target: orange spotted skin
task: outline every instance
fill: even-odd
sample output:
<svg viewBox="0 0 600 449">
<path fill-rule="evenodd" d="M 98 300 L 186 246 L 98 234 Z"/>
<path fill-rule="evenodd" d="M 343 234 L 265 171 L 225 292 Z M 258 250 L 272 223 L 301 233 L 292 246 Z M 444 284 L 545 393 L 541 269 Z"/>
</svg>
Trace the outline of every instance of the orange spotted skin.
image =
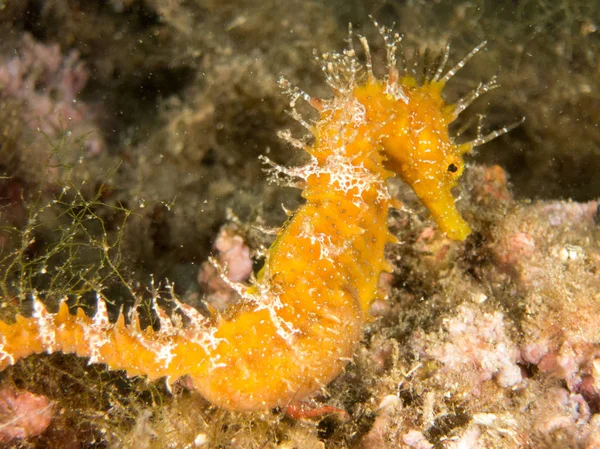
<svg viewBox="0 0 600 449">
<path fill-rule="evenodd" d="M 430 212 L 440 228 L 452 239 L 463 240 L 471 233 L 470 228 L 457 211 L 451 190 L 456 186 L 464 168 L 463 155 L 471 151 L 473 146 L 471 143 L 457 145 L 449 135 L 448 126 L 457 118 L 454 106 L 446 104 L 441 95 L 444 85 L 441 81 L 418 86 L 412 77 L 404 77 L 401 82 L 407 102 L 400 101 L 384 94 L 386 86 L 383 82 L 375 81 L 356 88 L 353 93 L 366 107 L 368 119 L 375 123 L 383 123 L 380 133 L 379 143 L 387 158 L 386 167 L 398 174 L 411 187 Z"/>
<path fill-rule="evenodd" d="M 312 150 L 322 158 L 306 178 L 306 187 L 302 194 L 306 201 L 287 222 L 270 249 L 264 268 L 259 273 L 256 284 L 246 293 L 279 300 L 278 323 L 271 319 L 267 310 L 257 313 L 252 307 L 221 324 L 214 336 L 229 342 L 220 346 L 219 359 L 225 366 L 220 374 L 218 368 L 208 377 L 202 368 L 196 376 L 196 387 L 211 401 L 228 408 L 262 409 L 288 403 L 301 398 L 325 385 L 341 372 L 346 363 L 351 359 L 361 336 L 364 323 L 368 320 L 368 309 L 376 295 L 379 275 L 388 265 L 384 257 L 384 244 L 394 240 L 386 226 L 389 199 L 384 182 L 386 174 L 380 152 L 367 151 L 371 129 L 366 125 L 357 130 L 350 123 L 348 131 L 359 131 L 357 136 L 345 145 L 344 157 L 347 161 L 343 171 L 339 171 L 331 146 L 336 144 L 339 135 L 330 129 L 338 124 L 340 119 L 333 114 L 317 124 L 314 130 L 316 140 Z M 366 182 L 357 184 L 352 176 L 363 176 Z"/>
<path fill-rule="evenodd" d="M 265 263 L 252 285 L 231 284 L 241 295 L 241 304 L 223 314 L 205 318 L 194 309 L 178 302 L 179 313 L 189 317 L 185 326 L 169 317 L 154 302 L 154 310 L 160 322 L 160 330 L 140 329 L 135 309 L 126 324 L 122 314 L 114 324 L 109 321 L 104 301 L 100 296 L 95 317 L 88 317 L 80 310 L 72 316 L 63 301 L 57 313 L 50 313 L 36 298 L 31 318 L 18 317 L 12 325 L 0 321 L 0 370 L 35 352 L 72 352 L 113 369 L 125 369 L 128 375 L 144 375 L 151 379 L 166 377 L 173 381 L 187 375 L 201 394 L 214 404 L 232 410 L 263 410 L 296 402 L 327 384 L 342 371 L 357 347 L 373 300 L 379 295 L 377 285 L 381 272 L 391 270 L 383 255 L 386 244 L 396 242 L 387 227 L 388 211 L 392 204 L 385 181 L 396 174 L 414 189 L 442 230 L 452 239 L 465 240 L 471 229 L 457 212 L 451 191 L 465 167 L 461 156 L 489 137 L 466 144 L 456 144 L 448 133 L 448 126 L 464 108 L 446 104 L 441 95 L 445 82 L 455 73 L 456 67 L 442 78 L 440 66 L 436 75 L 420 82 L 409 76 L 401 76 L 395 68 L 393 53 L 400 38 L 381 29 L 388 49 L 389 77 L 378 81 L 370 71 L 370 57 L 365 40 L 361 38 L 369 62 L 361 68 L 352 47 L 343 53 L 323 57 L 328 82 L 335 90 L 331 100 L 314 100 L 283 80 L 282 85 L 292 97 L 291 108 L 300 97 L 310 102 L 320 114 L 315 124 L 305 124 L 315 139 L 310 146 L 282 132 L 284 139 L 308 152 L 311 158 L 306 166 L 286 168 L 272 164 L 272 172 L 302 185 L 305 202 L 287 221 L 268 252 Z"/>
</svg>

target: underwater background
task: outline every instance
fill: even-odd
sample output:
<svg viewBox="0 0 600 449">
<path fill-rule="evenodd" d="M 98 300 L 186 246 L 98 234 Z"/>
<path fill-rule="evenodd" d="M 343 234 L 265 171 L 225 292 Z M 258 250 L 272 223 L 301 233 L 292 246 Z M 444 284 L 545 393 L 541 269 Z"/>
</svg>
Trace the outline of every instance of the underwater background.
<svg viewBox="0 0 600 449">
<path fill-rule="evenodd" d="M 288 115 L 289 101 L 276 83 L 281 75 L 317 98 L 332 95 L 314 55 L 345 48 L 349 23 L 370 42 L 376 75 L 385 73 L 385 46 L 370 17 L 404 35 L 402 45 L 408 60 L 423 60 L 426 48 L 436 54 L 451 43 L 450 66 L 486 39 L 487 46 L 447 83 L 445 98 L 452 104 L 497 74 L 500 87 L 480 97 L 452 127 L 466 139 L 475 137 L 479 122 L 485 132 L 525 119 L 524 124 L 476 149 L 459 188 L 459 208 L 475 232 L 464 242 L 453 242 L 441 234 L 409 188 L 394 180 L 389 189 L 406 207 L 391 213 L 387 224 L 402 244 L 389 247 L 387 258 L 394 268 L 379 281 L 388 299 L 376 301 L 359 349 L 343 374 L 311 399 L 315 406 L 331 406 L 335 414 L 291 416 L 278 409 L 261 413 L 234 413 L 217 408 L 199 396 L 185 378 L 173 386 L 111 371 L 70 354 L 34 355 L 0 372 L 0 447 L 37 448 L 600 448 L 600 214 L 597 200 L 600 194 L 600 6 L 597 1 L 341 1 L 256 0 L 240 1 L 169 0 L 0 0 L 0 318 L 13 323 L 16 314 L 31 315 L 34 295 L 54 311 L 62 298 L 92 316 L 99 291 L 107 299 L 110 318 L 138 306 L 144 326 L 159 327 L 150 300 L 157 297 L 168 308 L 170 294 L 204 312 L 224 309 L 237 298 L 207 261 L 210 255 L 238 270 L 242 281 L 263 264 L 261 256 L 275 237 L 262 231 L 280 226 L 301 202 L 300 191 L 268 183 L 260 154 L 284 165 L 297 165 L 306 159 L 276 135 L 285 128 L 302 135 L 302 127 Z"/>
</svg>

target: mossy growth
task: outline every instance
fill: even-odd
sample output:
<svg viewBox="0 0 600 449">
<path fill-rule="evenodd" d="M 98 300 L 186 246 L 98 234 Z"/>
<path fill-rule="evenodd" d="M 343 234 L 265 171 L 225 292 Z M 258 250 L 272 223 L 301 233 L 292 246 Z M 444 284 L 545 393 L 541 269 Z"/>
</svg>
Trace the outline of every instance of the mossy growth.
<svg viewBox="0 0 600 449">
<path fill-rule="evenodd" d="M 107 188 L 106 182 L 90 190 L 80 178 L 76 165 L 82 163 L 79 157 L 71 157 L 82 149 L 84 139 L 70 139 L 65 132 L 58 142 L 48 141 L 50 149 L 45 176 L 35 185 L 29 180 L 19 188 L 20 195 L 6 202 L 0 214 L 2 248 L 0 254 L 0 314 L 3 320 L 13 321 L 16 314 L 29 315 L 33 297 L 39 298 L 53 311 L 61 298 L 68 298 L 69 307 L 82 307 L 88 313 L 93 312 L 96 303 L 91 300 L 99 293 L 113 300 L 115 307 L 133 299 L 135 293 L 122 268 L 123 255 L 121 249 L 124 226 L 133 212 L 117 204 L 110 204 L 105 199 Z M 68 442 L 91 444 L 109 440 L 107 434 L 116 435 L 126 431 L 136 420 L 135 408 L 162 403 L 164 394 L 157 385 L 149 385 L 142 379 L 127 379 L 122 375 L 107 372 L 99 365 L 86 366 L 86 360 L 71 355 L 34 356 L 20 362 L 1 373 L 1 387 L 13 386 L 18 389 L 44 395 L 56 403 L 53 423 L 44 435 L 22 443 L 22 447 L 66 447 Z M 8 175 L 1 178 L 4 189 L 21 181 Z M 109 180 L 116 168 L 105 175 Z"/>
<path fill-rule="evenodd" d="M 0 289 L 3 299 L 3 309 L 8 309 L 3 315 L 14 314 L 15 309 L 23 309 L 33 296 L 39 297 L 51 307 L 66 296 L 72 300 L 74 305 L 88 307 L 84 299 L 91 294 L 120 285 L 134 294 L 121 272 L 122 253 L 120 248 L 124 226 L 132 212 L 117 204 L 113 206 L 103 200 L 107 188 L 105 183 L 94 189 L 92 196 L 84 193 L 85 180 L 77 180 L 73 163 L 67 160 L 65 146 L 82 145 L 83 140 L 71 141 L 64 137 L 57 143 L 49 142 L 52 151 L 48 163 L 45 179 L 36 186 L 28 186 L 22 190 L 20 197 L 8 204 L 0 216 L 2 225 L 0 229 L 3 245 L 0 255 Z M 17 204 L 24 210 L 22 223 L 10 223 L 11 208 Z M 114 170 L 106 174 L 108 179 L 113 174 Z M 11 180 L 8 175 L 4 180 Z"/>
</svg>

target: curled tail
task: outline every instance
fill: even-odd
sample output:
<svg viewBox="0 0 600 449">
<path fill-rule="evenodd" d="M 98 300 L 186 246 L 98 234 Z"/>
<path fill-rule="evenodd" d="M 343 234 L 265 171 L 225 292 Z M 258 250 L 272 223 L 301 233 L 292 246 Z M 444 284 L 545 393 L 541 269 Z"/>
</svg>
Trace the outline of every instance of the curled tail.
<svg viewBox="0 0 600 449">
<path fill-rule="evenodd" d="M 360 335 L 362 311 L 349 293 L 332 291 L 331 306 L 339 312 L 326 317 L 332 310 L 326 307 L 314 314 L 319 320 L 308 328 L 293 328 L 290 333 L 285 327 L 291 315 L 299 312 L 293 307 L 285 307 L 286 311 L 275 314 L 275 308 L 279 306 L 261 308 L 242 308 L 230 319 L 216 318 L 213 323 L 192 307 L 178 303 L 178 307 L 189 323 L 184 326 L 181 319 L 170 319 L 165 312 L 154 303 L 154 310 L 160 322 L 160 330 L 156 331 L 151 327 L 141 330 L 135 311 L 127 325 L 121 312 L 116 322 L 110 322 L 104 300 L 99 299 L 95 315 L 89 318 L 80 308 L 75 315 L 70 313 L 66 302 L 61 301 L 57 313 L 50 313 L 41 301 L 35 299 L 31 318 L 17 315 L 15 323 L 10 324 L 0 321 L 0 371 L 33 354 L 63 352 L 89 358 L 89 362 L 106 364 L 110 369 L 125 370 L 128 376 L 144 375 L 151 380 L 166 377 L 170 383 L 185 375 L 190 377 L 193 384 L 204 397 L 216 405 L 233 410 L 262 410 L 282 405 L 303 397 L 326 384 L 340 372 L 351 356 Z M 351 308 L 342 306 L 349 301 L 356 305 Z"/>
</svg>

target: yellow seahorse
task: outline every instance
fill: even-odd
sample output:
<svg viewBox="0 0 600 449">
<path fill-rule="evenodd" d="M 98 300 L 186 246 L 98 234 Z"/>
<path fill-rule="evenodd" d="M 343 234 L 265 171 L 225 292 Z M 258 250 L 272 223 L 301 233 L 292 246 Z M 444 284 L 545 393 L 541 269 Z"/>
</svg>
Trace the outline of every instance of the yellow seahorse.
<svg viewBox="0 0 600 449">
<path fill-rule="evenodd" d="M 452 239 L 464 240 L 471 230 L 457 211 L 451 191 L 464 169 L 463 155 L 478 145 L 508 131 L 509 127 L 458 145 L 448 133 L 448 126 L 473 99 L 495 86 L 494 81 L 482 85 L 458 104 L 446 104 L 441 93 L 445 84 L 483 45 L 478 46 L 455 67 L 444 73 L 449 49 L 442 53 L 436 66 L 419 79 L 397 68 L 396 51 L 401 37 L 380 26 L 387 48 L 388 75 L 382 80 L 373 76 L 370 52 L 365 37 L 359 37 L 367 62 L 361 65 L 349 37 L 349 48 L 342 52 L 322 55 L 321 62 L 334 96 L 318 101 L 281 79 L 281 87 L 291 95 L 292 112 L 299 97 L 307 101 L 319 112 L 319 120 L 308 124 L 296 112 L 292 113 L 315 137 L 310 145 L 283 132 L 283 139 L 309 152 L 310 160 L 306 166 L 287 168 L 270 164 L 276 176 L 286 176 L 302 186 L 305 202 L 288 220 L 270 248 L 263 266 L 252 285 L 233 284 L 242 296 L 241 304 L 221 315 L 206 318 L 190 306 L 179 304 L 180 311 L 189 318 L 187 326 L 169 318 L 155 303 L 154 309 L 160 321 L 160 330 L 141 329 L 134 309 L 127 325 L 122 313 L 114 324 L 109 321 L 104 300 L 99 298 L 95 316 L 90 318 L 80 309 L 72 316 L 64 300 L 53 314 L 36 297 L 31 317 L 17 316 L 15 324 L 0 323 L 0 370 L 33 353 L 71 352 L 112 369 L 126 370 L 128 376 L 141 375 L 154 379 L 166 376 L 173 381 L 187 374 L 201 394 L 213 403 L 231 410 L 262 410 L 299 400 L 330 382 L 350 360 L 361 337 L 363 324 L 369 320 L 369 307 L 377 294 L 379 273 L 391 270 L 384 257 L 385 244 L 397 242 L 385 226 L 392 203 L 385 180 L 396 174 L 411 186 L 432 214 L 441 229 Z"/>
</svg>

